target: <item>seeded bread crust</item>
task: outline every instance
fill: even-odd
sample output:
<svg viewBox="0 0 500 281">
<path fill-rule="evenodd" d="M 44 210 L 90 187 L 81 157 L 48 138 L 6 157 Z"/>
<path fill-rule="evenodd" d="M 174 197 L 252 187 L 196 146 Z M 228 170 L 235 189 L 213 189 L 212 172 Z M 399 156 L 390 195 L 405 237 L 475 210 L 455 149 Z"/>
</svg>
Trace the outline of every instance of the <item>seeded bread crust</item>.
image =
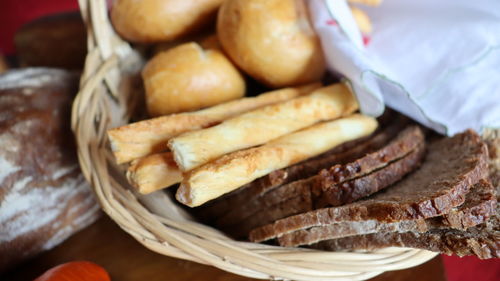
<svg viewBox="0 0 500 281">
<path fill-rule="evenodd" d="M 390 188 L 367 199 L 339 207 L 325 208 L 285 218 L 251 231 L 250 240 L 256 242 L 271 239 L 296 230 L 346 221 L 376 220 L 382 222 L 396 222 L 404 220 L 422 219 L 439 216 L 448 213 L 454 208 L 464 203 L 466 195 L 473 184 L 486 177 L 488 173 L 487 165 L 488 153 L 486 146 L 475 132 L 468 130 L 463 133 L 436 141 L 430 145 L 426 160 L 419 169 Z"/>
<path fill-rule="evenodd" d="M 364 235 L 360 235 L 322 241 L 316 244 L 311 245 L 312 248 L 331 251 L 356 250 L 373 250 L 386 247 L 405 247 L 418 248 L 441 253 L 449 255 L 454 254 L 462 257 L 463 256 L 475 255 L 481 259 L 500 258 L 500 231 L 499 208 L 497 207 L 496 216 L 490 218 L 487 222 L 471 228 L 466 231 L 453 229 L 437 229 L 422 233 L 414 232 L 398 233 L 394 232 L 388 233 L 376 233 Z"/>
<path fill-rule="evenodd" d="M 324 226 L 319 226 L 287 233 L 278 238 L 279 245 L 287 247 L 306 245 L 321 241 L 346 237 L 381 232 L 397 232 L 399 233 L 412 231 L 415 232 L 424 232 L 435 229 L 444 229 L 448 228 L 464 230 L 485 222 L 494 215 L 497 202 L 493 186 L 487 180 L 482 180 L 473 186 L 467 195 L 464 204 L 454 209 L 449 213 L 439 217 L 427 219 L 406 220 L 398 222 L 386 223 L 375 220 L 359 221 L 335 223 Z"/>
</svg>

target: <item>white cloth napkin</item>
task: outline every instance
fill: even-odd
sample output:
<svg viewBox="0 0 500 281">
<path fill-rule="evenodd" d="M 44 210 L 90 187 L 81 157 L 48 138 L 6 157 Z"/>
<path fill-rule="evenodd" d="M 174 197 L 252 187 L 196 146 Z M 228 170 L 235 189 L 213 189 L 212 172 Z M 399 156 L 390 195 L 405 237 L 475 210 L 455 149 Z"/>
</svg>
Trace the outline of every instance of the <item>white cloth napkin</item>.
<svg viewBox="0 0 500 281">
<path fill-rule="evenodd" d="M 358 99 L 362 113 L 378 117 L 383 111 L 384 103 L 425 125 L 443 134 L 451 135 L 469 128 L 479 131 L 486 127 L 500 128 L 500 0 L 439 0 L 385 0 L 379 7 L 369 8 L 362 7 L 370 16 L 374 28 L 369 44 L 364 48 L 356 47 L 339 24 L 335 24 L 333 17 L 334 13 L 329 12 L 324 0 L 308 0 L 313 25 L 320 37 L 330 71 L 338 73 L 349 81 Z"/>
</svg>

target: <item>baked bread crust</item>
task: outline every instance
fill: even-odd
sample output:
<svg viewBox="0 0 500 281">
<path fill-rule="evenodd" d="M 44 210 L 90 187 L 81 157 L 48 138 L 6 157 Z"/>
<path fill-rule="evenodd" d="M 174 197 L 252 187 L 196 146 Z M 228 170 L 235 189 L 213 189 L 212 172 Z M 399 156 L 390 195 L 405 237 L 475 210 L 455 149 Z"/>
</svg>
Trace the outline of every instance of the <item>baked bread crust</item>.
<svg viewBox="0 0 500 281">
<path fill-rule="evenodd" d="M 315 90 L 309 95 L 293 99 L 285 102 L 267 106 L 236 116 L 210 128 L 189 132 L 173 138 L 169 141 L 168 146 L 174 154 L 174 159 L 182 171 L 188 171 L 232 152 L 263 144 L 277 138 L 312 125 L 318 122 L 347 116 L 359 108 L 356 99 L 346 85 L 339 83 Z"/>
<path fill-rule="evenodd" d="M 0 143 L 3 147 L 0 151 L 0 235 L 0 271 L 11 265 L 57 245 L 73 233 L 83 228 L 95 220 L 99 214 L 99 207 L 88 184 L 79 169 L 73 137 L 69 122 L 72 99 L 78 88 L 78 75 L 66 71 L 46 68 L 26 68 L 7 72 L 0 76 Z"/>
<path fill-rule="evenodd" d="M 116 128 L 108 130 L 108 137 L 110 141 L 111 147 L 118 164 L 126 163 L 138 158 L 147 156 L 153 153 L 161 152 L 167 150 L 167 141 L 171 138 L 186 132 L 200 129 L 212 126 L 224 120 L 242 113 L 261 107 L 289 100 L 307 94 L 320 87 L 319 82 L 298 87 L 276 90 L 261 94 L 255 97 L 247 97 L 231 101 L 198 111 L 167 115 L 133 123 Z"/>
<path fill-rule="evenodd" d="M 416 125 L 403 130 L 391 141 L 387 140 L 387 144 L 372 152 L 360 157 L 354 161 L 336 165 L 332 167 L 324 166 L 325 168 L 313 176 L 285 184 L 275 188 L 244 204 L 235 208 L 216 220 L 216 225 L 225 229 L 243 229 L 248 230 L 300 212 L 305 212 L 325 206 L 336 206 L 352 202 L 363 197 L 368 196 L 377 191 L 400 179 L 409 172 L 417 168 L 424 154 L 425 139 L 422 132 Z M 305 200 L 292 204 L 287 202 L 295 197 L 299 197 Z M 381 138 L 386 136 L 382 133 Z M 373 140 L 368 143 L 374 144 Z M 292 209 L 293 213 L 287 211 Z"/>
<path fill-rule="evenodd" d="M 424 232 L 435 229 L 445 229 L 450 228 L 464 230 L 485 222 L 496 213 L 495 211 L 497 203 L 493 186 L 487 180 L 481 180 L 480 182 L 471 187 L 471 191 L 467 195 L 464 204 L 458 207 L 451 212 L 438 217 L 426 219 L 406 220 L 395 222 L 387 223 L 376 220 L 356 221 L 349 221 L 314 227 L 284 234 L 278 238 L 279 245 L 287 247 L 306 245 L 315 243 L 320 241 L 365 234 L 395 232 L 399 233 L 412 231 L 413 232 Z"/>
<path fill-rule="evenodd" d="M 225 193 L 229 192 L 273 171 L 295 164 L 308 158 L 317 156 L 342 143 L 371 134 L 377 128 L 377 121 L 373 118 L 357 114 L 351 116 L 315 125 L 300 131 L 295 132 L 269 142 L 259 147 L 242 150 L 223 156 L 185 174 L 176 196 L 180 202 L 189 206 L 198 206 Z"/>
<path fill-rule="evenodd" d="M 486 146 L 475 132 L 469 130 L 449 138 L 445 138 L 430 144 L 426 160 L 419 169 L 390 188 L 367 199 L 338 207 L 326 208 L 313 211 L 286 218 L 253 230 L 250 234 L 250 241 L 264 241 L 296 230 L 345 221 L 355 221 L 375 219 L 384 222 L 391 222 L 439 216 L 450 212 L 452 208 L 463 204 L 467 192 L 472 185 L 488 174 L 487 164 L 488 154 Z"/>
</svg>

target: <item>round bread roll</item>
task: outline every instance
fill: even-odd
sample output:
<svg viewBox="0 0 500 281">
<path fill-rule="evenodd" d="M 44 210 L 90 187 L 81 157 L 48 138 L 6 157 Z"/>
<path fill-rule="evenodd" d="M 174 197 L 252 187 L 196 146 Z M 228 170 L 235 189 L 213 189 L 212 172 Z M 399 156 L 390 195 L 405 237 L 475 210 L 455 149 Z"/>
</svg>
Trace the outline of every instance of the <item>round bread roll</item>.
<svg viewBox="0 0 500 281">
<path fill-rule="evenodd" d="M 117 0 L 114 4 L 111 11 L 111 19 L 114 26 L 118 33 L 126 39 L 135 42 L 147 43 L 165 41 L 177 39 L 182 36 L 192 33 L 205 26 L 215 19 L 216 11 L 224 0 L 143 0 L 139 1 L 135 0 Z"/>
<path fill-rule="evenodd" d="M 197 43 L 192 42 L 181 45 L 158 54 L 148 62 L 142 72 L 146 93 L 146 106 L 151 117 L 174 113 L 194 110 L 242 97 L 245 92 L 245 82 L 242 76 L 221 51 L 214 49 L 203 50 Z"/>
<path fill-rule="evenodd" d="M 295 0 L 234 0 L 224 2 L 219 11 L 217 26 L 218 38 L 224 50 L 238 66 L 254 78 L 270 87 L 282 87 L 302 84 L 320 80 L 325 70 L 325 64 L 319 40 L 310 25 L 308 18 L 307 10 L 303 1 Z"/>
</svg>

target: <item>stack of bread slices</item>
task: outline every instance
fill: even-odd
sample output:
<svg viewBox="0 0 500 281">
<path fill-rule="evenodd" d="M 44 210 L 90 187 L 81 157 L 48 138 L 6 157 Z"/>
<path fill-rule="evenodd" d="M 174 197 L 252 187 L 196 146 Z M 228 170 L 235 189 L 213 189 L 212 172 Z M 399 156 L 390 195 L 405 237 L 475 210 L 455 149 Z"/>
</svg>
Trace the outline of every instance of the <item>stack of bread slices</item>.
<svg viewBox="0 0 500 281">
<path fill-rule="evenodd" d="M 500 229 L 498 223 L 497 191 L 498 187 L 498 166 L 488 169 L 488 147 L 474 131 L 467 131 L 449 138 L 432 138 L 426 141 L 420 128 L 411 124 L 403 117 L 397 117 L 388 123 L 380 122 L 383 127 L 368 137 L 342 145 L 321 156 L 272 173 L 238 190 L 197 209 L 202 219 L 222 229 L 235 237 L 252 241 L 274 243 L 288 247 L 305 246 L 323 250 L 371 250 L 390 246 L 419 248 L 448 254 L 475 255 L 481 258 L 500 257 Z M 490 147 L 491 152 L 498 148 L 498 139 Z"/>
<path fill-rule="evenodd" d="M 403 116 L 390 111 L 378 119 L 354 113 L 358 108 L 354 96 L 346 85 L 339 83 L 324 87 L 316 84 L 278 90 L 248 98 L 242 98 L 197 111 L 168 115 L 134 123 L 108 131 L 111 147 L 119 163 L 131 162 L 126 176 L 139 193 L 150 193 L 173 185 L 179 202 L 192 208 L 201 220 L 222 230 L 236 238 L 259 242 L 277 243 L 282 246 L 305 246 L 326 250 L 371 249 L 390 246 L 413 247 L 461 255 L 473 254 L 483 258 L 500 257 L 500 240 L 496 216 L 498 211 L 495 187 L 488 178 L 498 173 L 497 169 L 488 170 L 488 147 L 474 131 L 467 131 L 452 137 L 424 136 L 426 131 Z"/>
</svg>

